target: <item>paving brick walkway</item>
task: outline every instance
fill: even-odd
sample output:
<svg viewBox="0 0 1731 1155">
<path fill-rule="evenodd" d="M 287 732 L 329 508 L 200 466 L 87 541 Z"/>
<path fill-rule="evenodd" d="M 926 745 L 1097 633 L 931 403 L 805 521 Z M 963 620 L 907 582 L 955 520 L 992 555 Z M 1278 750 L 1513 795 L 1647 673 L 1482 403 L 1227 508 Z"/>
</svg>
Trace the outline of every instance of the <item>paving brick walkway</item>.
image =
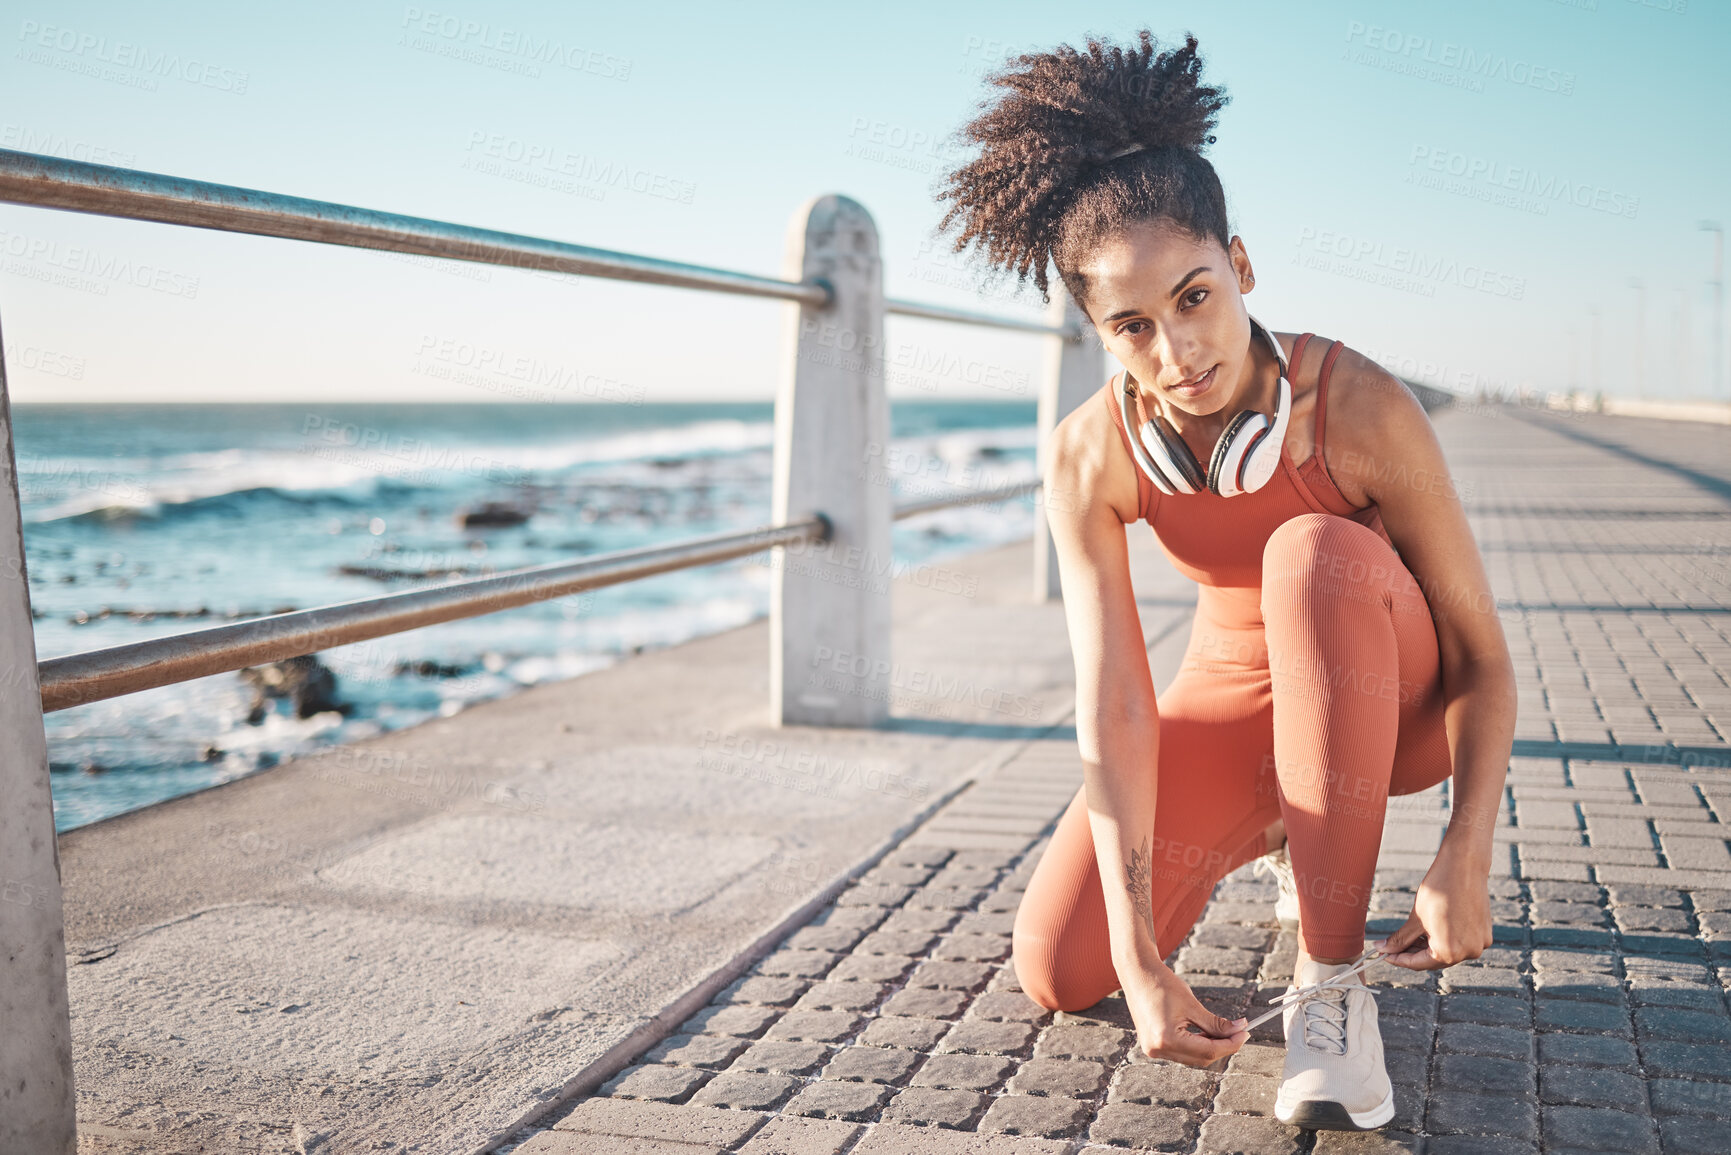
<svg viewBox="0 0 1731 1155">
<path fill-rule="evenodd" d="M 1436 421 L 1489 569 L 1520 678 L 1521 714 L 1492 879 L 1496 944 L 1478 959 L 1432 974 L 1372 967 L 1397 1112 L 1388 1128 L 1368 1135 L 1297 1131 L 1271 1118 L 1283 1050 L 1278 1017 L 1219 1070 L 1196 1070 L 1140 1056 L 1123 999 L 1115 995 L 1083 1013 L 1047 1013 L 1020 992 L 1009 958 L 1013 912 L 1056 818 L 1081 783 L 1072 739 L 1036 743 L 950 803 L 748 973 L 628 1068 L 500 1151 L 640 1155 L 1094 1154 L 1126 1149 L 1180 1152 L 1715 1153 L 1731 1148 L 1731 689 L 1731 429 L 1653 420 L 1486 409 L 1441 413 Z M 1191 937 L 1168 959 L 1208 1005 L 1227 1017 L 1254 1012 L 1286 986 L 1296 944 L 1273 920 L 1274 884 L 1245 868 L 1224 880 Z M 1376 935 L 1401 924 L 1448 817 L 1447 785 L 1391 802 L 1369 928 Z"/>
</svg>

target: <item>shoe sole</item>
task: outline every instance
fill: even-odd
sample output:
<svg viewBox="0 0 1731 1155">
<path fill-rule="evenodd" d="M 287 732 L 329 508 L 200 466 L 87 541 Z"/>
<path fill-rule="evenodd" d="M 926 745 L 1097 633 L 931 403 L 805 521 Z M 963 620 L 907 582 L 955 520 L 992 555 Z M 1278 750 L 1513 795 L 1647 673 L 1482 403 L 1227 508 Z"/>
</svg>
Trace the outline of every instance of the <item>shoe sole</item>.
<svg viewBox="0 0 1731 1155">
<path fill-rule="evenodd" d="M 1390 1121 L 1394 1113 L 1392 1090 L 1383 1102 L 1368 1112 L 1351 1113 L 1339 1102 L 1324 1100 L 1314 1100 L 1299 1102 L 1286 1109 L 1277 1103 L 1275 1113 L 1279 1121 L 1302 1129 L 1359 1131 L 1376 1129 Z"/>
</svg>

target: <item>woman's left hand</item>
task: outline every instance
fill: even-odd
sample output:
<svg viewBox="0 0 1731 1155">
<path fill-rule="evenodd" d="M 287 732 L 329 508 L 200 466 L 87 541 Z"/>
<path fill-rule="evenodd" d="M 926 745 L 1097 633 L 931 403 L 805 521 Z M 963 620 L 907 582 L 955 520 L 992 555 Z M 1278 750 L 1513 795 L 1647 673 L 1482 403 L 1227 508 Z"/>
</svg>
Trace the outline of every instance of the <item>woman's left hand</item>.
<svg viewBox="0 0 1731 1155">
<path fill-rule="evenodd" d="M 1480 956 L 1493 940 L 1488 883 L 1488 863 L 1478 856 L 1462 853 L 1445 838 L 1433 864 L 1418 887 L 1413 909 L 1405 924 L 1377 945 L 1387 962 L 1414 970 L 1439 969 Z"/>
</svg>

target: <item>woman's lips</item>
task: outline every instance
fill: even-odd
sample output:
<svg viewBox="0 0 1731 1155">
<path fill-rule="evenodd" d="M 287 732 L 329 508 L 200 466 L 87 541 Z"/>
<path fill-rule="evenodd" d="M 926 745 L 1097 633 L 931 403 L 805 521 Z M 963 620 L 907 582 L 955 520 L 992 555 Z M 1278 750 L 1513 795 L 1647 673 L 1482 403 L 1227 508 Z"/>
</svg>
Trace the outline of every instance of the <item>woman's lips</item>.
<svg viewBox="0 0 1731 1155">
<path fill-rule="evenodd" d="M 1212 368 L 1197 381 L 1193 384 L 1174 386 L 1171 391 L 1183 397 L 1195 397 L 1207 391 L 1214 381 L 1218 366 Z"/>
</svg>

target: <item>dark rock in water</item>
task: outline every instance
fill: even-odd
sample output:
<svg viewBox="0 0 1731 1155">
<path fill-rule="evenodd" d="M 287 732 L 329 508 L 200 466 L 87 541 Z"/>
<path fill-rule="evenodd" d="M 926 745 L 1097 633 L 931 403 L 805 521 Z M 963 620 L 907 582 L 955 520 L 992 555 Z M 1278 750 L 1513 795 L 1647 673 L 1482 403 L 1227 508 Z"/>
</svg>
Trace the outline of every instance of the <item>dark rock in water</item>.
<svg viewBox="0 0 1731 1155">
<path fill-rule="evenodd" d="M 459 511 L 456 516 L 457 524 L 464 528 L 489 527 L 504 527 L 520 525 L 528 521 L 534 512 L 533 508 L 520 506 L 505 502 L 488 501 Z"/>
<path fill-rule="evenodd" d="M 114 611 L 124 614 L 133 621 L 151 621 L 158 617 L 179 618 L 193 618 L 210 616 L 212 612 L 209 607 L 202 606 L 195 609 L 174 609 L 154 610 L 139 608 Z M 250 610 L 229 615 L 233 617 L 248 617 L 259 616 Z"/>
<path fill-rule="evenodd" d="M 81 766 L 82 771 L 86 774 L 91 775 L 98 775 L 108 772 L 111 768 L 93 761 L 86 761 Z"/>
<path fill-rule="evenodd" d="M 1007 451 L 1002 447 L 991 445 L 982 445 L 977 448 L 977 455 L 982 457 L 991 458 L 996 458 L 1004 456 Z"/>
<path fill-rule="evenodd" d="M 207 745 L 200 751 L 200 760 L 207 762 L 212 762 L 220 760 L 225 756 L 225 751 L 214 745 Z"/>
<path fill-rule="evenodd" d="M 344 576 L 357 576 L 370 578 L 383 582 L 407 580 L 426 580 L 438 578 L 451 578 L 485 574 L 489 572 L 488 567 L 465 566 L 424 569 L 409 569 L 362 565 L 345 563 L 336 567 L 336 572 Z"/>
<path fill-rule="evenodd" d="M 411 673 L 426 678 L 447 678 L 459 676 L 464 672 L 465 666 L 441 663 L 429 659 L 399 662 L 393 671 L 398 675 Z"/>
<path fill-rule="evenodd" d="M 303 655 L 282 661 L 242 668 L 238 673 L 253 689 L 253 698 L 247 719 L 249 724 L 258 725 L 269 711 L 271 699 L 286 699 L 294 704 L 297 717 L 304 719 L 323 711 L 334 710 L 346 716 L 354 710 L 352 705 L 336 701 L 336 676 L 313 655 Z"/>
</svg>

